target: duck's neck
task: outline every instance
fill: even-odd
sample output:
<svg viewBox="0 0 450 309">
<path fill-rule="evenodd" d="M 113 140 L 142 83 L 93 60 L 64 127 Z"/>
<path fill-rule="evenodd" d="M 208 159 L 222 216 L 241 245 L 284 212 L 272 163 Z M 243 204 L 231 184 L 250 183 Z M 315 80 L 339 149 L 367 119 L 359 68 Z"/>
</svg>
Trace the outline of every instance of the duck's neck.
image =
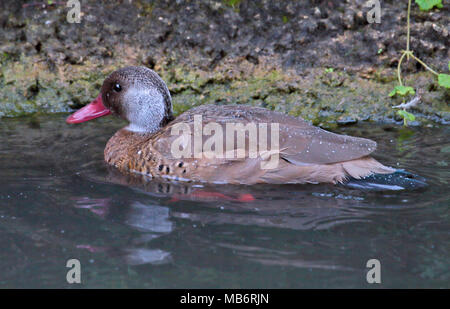
<svg viewBox="0 0 450 309">
<path fill-rule="evenodd" d="M 165 115 L 159 124 L 155 125 L 154 126 L 155 123 L 147 125 L 137 124 L 130 123 L 130 124 L 122 129 L 133 133 L 142 134 L 153 134 L 157 132 L 173 120 L 174 120 L 174 116 L 170 113 L 170 115 Z"/>
<path fill-rule="evenodd" d="M 140 133 L 155 133 L 174 119 L 172 112 L 172 108 L 170 94 L 164 95 L 154 89 L 148 89 L 132 88 L 126 93 L 125 102 L 131 102 L 124 104 L 126 118 L 131 122 L 125 129 L 131 132 Z"/>
<path fill-rule="evenodd" d="M 152 134 L 157 132 L 161 128 L 158 126 L 143 126 L 134 124 L 130 124 L 122 129 L 132 133 L 141 134 Z"/>
</svg>

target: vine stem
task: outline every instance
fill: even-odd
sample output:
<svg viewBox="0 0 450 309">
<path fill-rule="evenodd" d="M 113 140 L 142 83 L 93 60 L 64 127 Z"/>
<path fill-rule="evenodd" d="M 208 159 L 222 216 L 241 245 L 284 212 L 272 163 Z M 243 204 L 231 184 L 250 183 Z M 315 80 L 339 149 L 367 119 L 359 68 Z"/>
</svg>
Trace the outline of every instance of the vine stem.
<svg viewBox="0 0 450 309">
<path fill-rule="evenodd" d="M 410 54 L 412 58 L 413 58 L 428 70 L 432 73 L 437 76 L 440 74 L 438 73 L 432 69 L 421 60 L 418 57 L 414 56 L 412 52 Z"/>
<path fill-rule="evenodd" d="M 403 51 L 398 63 L 397 72 L 398 79 L 400 86 L 404 86 L 403 85 L 401 78 L 401 65 L 403 60 L 405 56 L 409 57 L 410 56 L 415 60 L 421 64 L 423 66 L 429 71 L 436 76 L 437 76 L 440 74 L 438 73 L 432 69 L 420 59 L 414 55 L 412 51 Z"/>
<path fill-rule="evenodd" d="M 403 85 L 401 78 L 401 64 L 403 60 L 403 59 L 408 53 L 407 51 L 403 51 L 402 55 L 398 63 L 397 71 L 398 79 L 400 86 L 404 86 Z"/>
<path fill-rule="evenodd" d="M 398 64 L 397 71 L 398 79 L 400 86 L 404 86 L 403 85 L 401 78 L 401 64 L 405 55 L 407 56 L 407 60 L 409 60 L 410 53 L 411 55 L 412 53 L 410 51 L 410 18 L 411 4 L 412 0 L 408 0 L 407 22 L 407 40 L 406 51 L 403 51 L 403 52 Z"/>
<path fill-rule="evenodd" d="M 410 50 L 410 18 L 411 4 L 412 0 L 409 0 L 408 3 L 407 21 L 407 42 L 406 51 L 409 52 Z M 407 54 L 407 60 L 409 60 L 409 54 Z"/>
</svg>

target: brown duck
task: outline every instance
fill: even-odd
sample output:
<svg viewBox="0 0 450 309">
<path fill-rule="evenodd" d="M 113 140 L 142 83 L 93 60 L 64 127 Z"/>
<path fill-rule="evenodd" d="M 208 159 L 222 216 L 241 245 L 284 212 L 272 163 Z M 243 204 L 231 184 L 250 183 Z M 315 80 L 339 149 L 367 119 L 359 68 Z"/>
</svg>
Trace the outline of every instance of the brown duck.
<svg viewBox="0 0 450 309">
<path fill-rule="evenodd" d="M 284 184 L 289 183 L 347 183 L 351 180 L 364 179 L 371 175 L 393 175 L 397 173 L 395 169 L 385 166 L 368 155 L 376 149 L 376 142 L 368 139 L 335 134 L 313 126 L 302 119 L 256 107 L 237 105 L 218 106 L 214 105 L 205 105 L 193 108 L 174 119 L 170 93 L 166 85 L 156 72 L 144 67 L 126 67 L 113 72 L 104 82 L 99 96 L 91 103 L 67 118 L 67 123 L 79 123 L 113 113 L 128 121 L 129 125 L 121 129 L 108 141 L 104 153 L 105 161 L 125 173 L 134 173 L 171 180 L 216 183 L 245 184 L 268 183 Z M 256 152 L 250 152 L 250 144 L 256 135 L 251 135 L 251 128 L 259 128 Z M 243 133 L 245 143 L 234 142 L 239 133 Z M 194 123 L 198 119 L 203 130 L 201 135 Z M 227 124 L 235 124 L 236 131 L 227 131 Z M 215 145 L 211 140 L 212 135 L 221 138 L 220 131 L 223 135 L 223 139 L 215 139 Z M 176 149 L 186 151 L 183 156 L 177 155 Z M 276 138 L 279 147 L 269 147 Z M 274 165 L 263 167 L 262 163 L 274 162 Z M 232 136 L 234 139 L 227 145 Z"/>
</svg>

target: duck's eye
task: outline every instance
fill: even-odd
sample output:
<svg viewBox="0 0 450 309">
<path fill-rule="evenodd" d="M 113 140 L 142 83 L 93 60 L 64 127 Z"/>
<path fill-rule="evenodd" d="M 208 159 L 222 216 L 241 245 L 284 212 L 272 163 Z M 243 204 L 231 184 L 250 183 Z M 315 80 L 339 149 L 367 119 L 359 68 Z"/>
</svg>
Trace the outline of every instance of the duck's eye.
<svg viewBox="0 0 450 309">
<path fill-rule="evenodd" d="M 117 83 L 113 86 L 113 90 L 117 92 L 120 92 L 122 89 L 121 85 Z"/>
</svg>

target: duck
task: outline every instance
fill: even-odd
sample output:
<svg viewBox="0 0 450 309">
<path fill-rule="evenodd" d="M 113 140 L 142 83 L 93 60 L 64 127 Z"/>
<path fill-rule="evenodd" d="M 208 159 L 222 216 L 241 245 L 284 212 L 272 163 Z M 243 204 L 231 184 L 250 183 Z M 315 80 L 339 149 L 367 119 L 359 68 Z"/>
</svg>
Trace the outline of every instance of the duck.
<svg viewBox="0 0 450 309">
<path fill-rule="evenodd" d="M 369 184 L 377 186 L 391 185 L 395 187 L 397 181 L 413 178 L 410 174 L 384 165 L 369 155 L 377 149 L 377 143 L 369 139 L 337 134 L 312 125 L 304 119 L 258 107 L 240 104 L 232 105 L 199 105 L 175 117 L 170 92 L 165 82 L 155 71 L 143 66 L 128 66 L 114 71 L 104 81 L 98 97 L 89 104 L 70 115 L 65 122 L 75 124 L 112 114 L 126 120 L 129 124 L 118 131 L 109 139 L 104 150 L 104 159 L 107 164 L 125 174 L 129 173 L 171 181 L 201 182 L 205 183 L 249 185 L 260 184 L 303 184 L 312 183 L 347 184 L 359 187 Z"/>
</svg>

